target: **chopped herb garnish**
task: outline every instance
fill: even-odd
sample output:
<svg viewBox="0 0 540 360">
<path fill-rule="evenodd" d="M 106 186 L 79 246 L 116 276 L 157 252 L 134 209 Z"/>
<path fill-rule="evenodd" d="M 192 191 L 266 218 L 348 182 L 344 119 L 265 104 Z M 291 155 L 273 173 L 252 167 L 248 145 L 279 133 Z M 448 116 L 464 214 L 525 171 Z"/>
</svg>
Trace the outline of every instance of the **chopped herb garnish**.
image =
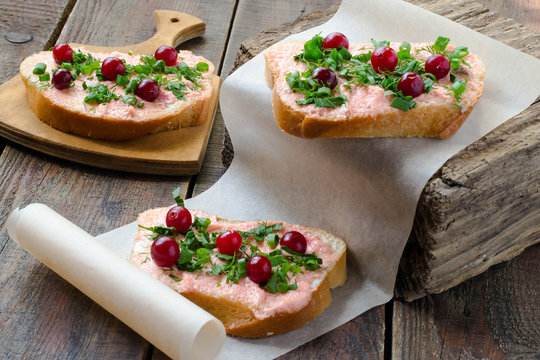
<svg viewBox="0 0 540 360">
<path fill-rule="evenodd" d="M 178 206 L 184 206 L 184 201 L 182 197 L 181 196 L 181 191 L 180 187 L 178 187 L 174 189 L 172 194 L 175 201 Z"/>
<path fill-rule="evenodd" d="M 333 89 L 324 86 L 311 77 L 313 70 L 319 67 L 325 67 L 333 71 L 338 76 L 345 80 L 341 85 L 345 88 L 349 88 L 354 85 L 361 86 L 375 85 L 384 88 L 386 96 L 393 96 L 390 102 L 390 106 L 405 111 L 415 108 L 416 104 L 412 97 L 405 97 L 398 88 L 399 81 L 404 73 L 411 72 L 420 75 L 424 83 L 424 93 L 429 93 L 438 82 L 437 77 L 425 71 L 425 60 L 415 58 L 411 53 L 411 44 L 407 42 L 400 43 L 398 53 L 398 63 L 394 70 L 378 74 L 373 68 L 371 62 L 372 51 L 368 50 L 353 56 L 344 48 L 332 49 L 326 49 L 322 47 L 322 37 L 318 34 L 305 43 L 303 52 L 294 56 L 295 60 L 303 62 L 308 68 L 303 72 L 295 71 L 286 75 L 286 80 L 292 90 L 305 95 L 304 99 L 295 101 L 299 105 L 313 104 L 318 107 L 337 107 L 345 104 L 348 100 L 346 96 L 340 93 L 339 86 Z M 434 44 L 415 51 L 418 52 L 423 50 L 435 54 L 442 54 L 449 58 L 452 70 L 456 70 L 462 65 L 468 65 L 464 59 L 469 53 L 467 48 L 462 46 L 457 47 L 451 51 L 447 50 L 450 39 L 440 36 Z M 452 80 L 453 84 L 449 89 L 453 94 L 458 104 L 465 86 Z M 391 44 L 387 41 L 379 41 L 372 39 L 373 48 L 387 47 Z"/>
<path fill-rule="evenodd" d="M 47 66 L 46 64 L 42 63 L 37 63 L 33 70 L 33 74 L 44 74 L 46 70 Z"/>
<path fill-rule="evenodd" d="M 39 81 L 42 82 L 49 81 L 50 79 L 50 75 L 49 73 L 46 73 L 39 75 Z"/>
<path fill-rule="evenodd" d="M 84 90 L 89 90 L 89 95 L 84 98 L 84 102 L 87 103 L 96 102 L 94 103 L 102 104 L 110 102 L 110 101 L 118 98 L 118 96 L 109 90 L 107 86 L 103 84 L 97 84 L 87 85 L 86 82 L 83 82 L 82 86 Z"/>
<path fill-rule="evenodd" d="M 198 64 L 197 62 L 196 69 L 198 71 L 207 71 L 209 70 L 209 66 L 208 64 L 203 62 L 199 62 Z"/>
<path fill-rule="evenodd" d="M 246 242 L 232 255 L 223 254 L 216 250 L 216 240 L 221 231 L 208 233 L 207 229 L 211 222 L 210 219 L 194 216 L 193 222 L 190 229 L 185 235 L 183 239 L 177 238 L 180 249 L 180 256 L 175 266 L 178 270 L 192 272 L 204 271 L 204 273 L 215 276 L 224 275 L 227 283 L 238 283 L 242 278 L 247 276 L 247 264 L 250 258 L 257 255 L 264 255 L 269 259 L 272 267 L 272 275 L 268 282 L 260 286 L 272 293 L 284 293 L 288 291 L 297 289 L 296 281 L 290 283 L 292 278 L 304 270 L 314 271 L 320 268 L 323 261 L 314 254 L 301 254 L 293 251 L 284 246 L 280 249 L 276 249 L 267 254 L 261 252 L 259 246 L 251 244 L 251 240 L 260 241 L 265 239 L 270 247 L 277 247 L 279 243 L 279 236 L 276 232 L 283 230 L 283 223 L 269 224 L 263 222 L 248 231 L 238 231 Z M 169 228 L 162 225 L 153 227 L 146 227 L 139 225 L 139 227 L 153 232 L 150 238 L 154 240 L 161 236 L 168 236 L 175 237 L 174 228 Z M 173 193 L 176 202 L 179 206 L 184 204 L 183 200 L 180 195 L 180 188 L 176 188 Z M 169 274 L 176 282 L 182 280 Z M 221 286 L 219 279 L 216 286 Z M 214 254 L 216 261 L 211 260 Z"/>
<path fill-rule="evenodd" d="M 167 275 L 172 279 L 177 282 L 182 280 L 183 279 L 172 274 Z"/>
</svg>

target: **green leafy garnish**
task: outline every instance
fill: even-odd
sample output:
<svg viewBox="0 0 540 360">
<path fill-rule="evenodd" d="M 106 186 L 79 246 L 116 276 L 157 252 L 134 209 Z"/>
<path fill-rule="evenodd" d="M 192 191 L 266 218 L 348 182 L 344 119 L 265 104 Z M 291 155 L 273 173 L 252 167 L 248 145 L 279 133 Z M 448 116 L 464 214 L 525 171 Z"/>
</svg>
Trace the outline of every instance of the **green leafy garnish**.
<svg viewBox="0 0 540 360">
<path fill-rule="evenodd" d="M 137 100 L 135 96 L 130 94 L 126 95 L 120 96 L 120 100 L 121 99 L 123 103 L 125 103 L 129 105 L 135 106 L 137 104 Z"/>
<path fill-rule="evenodd" d="M 186 98 L 184 92 L 186 89 L 187 91 L 187 86 L 181 82 L 179 81 L 170 81 L 165 85 L 165 89 L 170 91 L 180 100 L 182 100 Z"/>
<path fill-rule="evenodd" d="M 198 71 L 207 71 L 209 70 L 209 66 L 208 64 L 203 62 L 199 62 L 198 64 L 197 62 L 196 69 Z"/>
<path fill-rule="evenodd" d="M 160 237 L 163 236 L 168 236 L 172 237 L 176 236 L 176 232 L 175 234 L 176 229 L 173 227 L 168 227 L 161 225 L 156 226 L 152 227 L 145 227 L 141 225 L 138 225 L 139 227 L 152 232 L 153 234 L 149 235 L 149 239 L 155 240 Z"/>
<path fill-rule="evenodd" d="M 180 187 L 178 187 L 174 189 L 172 194 L 175 201 L 178 206 L 184 206 L 184 201 L 181 195 L 181 191 Z"/>
<path fill-rule="evenodd" d="M 173 279 L 173 280 L 177 282 L 182 280 L 183 279 L 172 274 L 169 274 L 168 276 Z"/>
<path fill-rule="evenodd" d="M 43 82 L 51 80 L 50 79 L 50 75 L 49 73 L 46 73 L 39 75 L 39 81 Z"/>
<path fill-rule="evenodd" d="M 87 85 L 86 82 L 83 82 L 82 86 L 84 90 L 89 90 L 89 94 L 84 98 L 84 102 L 87 103 L 96 102 L 94 103 L 102 104 L 110 102 L 110 101 L 118 98 L 118 96 L 109 90 L 107 86 L 103 84 L 97 84 Z"/>
<path fill-rule="evenodd" d="M 33 70 L 33 74 L 44 74 L 46 70 L 47 66 L 46 64 L 42 63 L 37 63 Z"/>
</svg>

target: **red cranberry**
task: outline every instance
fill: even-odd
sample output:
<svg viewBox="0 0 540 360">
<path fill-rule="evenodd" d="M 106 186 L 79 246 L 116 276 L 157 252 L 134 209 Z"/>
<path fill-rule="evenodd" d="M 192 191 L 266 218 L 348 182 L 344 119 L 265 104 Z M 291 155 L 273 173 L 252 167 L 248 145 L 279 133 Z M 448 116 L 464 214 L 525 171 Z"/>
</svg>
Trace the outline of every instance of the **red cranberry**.
<svg viewBox="0 0 540 360">
<path fill-rule="evenodd" d="M 297 231 L 291 231 L 284 234 L 280 241 L 280 246 L 285 246 L 291 250 L 300 253 L 305 253 L 307 249 L 307 243 L 306 239 L 303 234 Z"/>
<path fill-rule="evenodd" d="M 176 50 L 172 47 L 168 46 L 160 46 L 156 51 L 154 57 L 158 60 L 162 60 L 165 62 L 166 66 L 174 66 L 177 64 L 178 54 Z"/>
<path fill-rule="evenodd" d="M 420 95 L 424 92 L 424 83 L 420 75 L 412 72 L 408 72 L 403 74 L 398 84 L 398 88 L 404 96 L 409 96 L 416 97 Z"/>
<path fill-rule="evenodd" d="M 73 51 L 71 47 L 67 44 L 63 43 L 59 44 L 57 44 L 53 49 L 53 57 L 57 63 L 61 64 L 63 62 L 71 62 L 73 58 Z"/>
<path fill-rule="evenodd" d="M 372 66 L 375 71 L 379 73 L 386 71 L 392 71 L 396 68 L 398 61 L 398 57 L 396 51 L 389 47 L 380 47 L 375 50 L 372 54 L 371 59 Z"/>
<path fill-rule="evenodd" d="M 152 79 L 144 79 L 140 81 L 135 90 L 135 94 L 145 101 L 154 102 L 152 101 L 156 100 L 160 93 L 160 90 L 156 82 Z"/>
<path fill-rule="evenodd" d="M 436 54 L 430 56 L 426 61 L 425 66 L 426 72 L 433 74 L 437 79 L 441 79 L 445 77 L 449 73 L 450 69 L 450 63 L 449 59 L 445 56 L 441 54 Z"/>
<path fill-rule="evenodd" d="M 70 87 L 72 80 L 72 76 L 70 72 L 66 69 L 60 68 L 53 73 L 52 80 L 51 80 L 54 85 L 55 88 L 60 89 L 65 89 Z"/>
<path fill-rule="evenodd" d="M 174 227 L 176 230 L 176 232 L 187 232 L 192 224 L 192 217 L 188 209 L 184 207 L 180 206 L 174 206 L 167 212 L 166 219 L 166 223 L 167 227 Z"/>
<path fill-rule="evenodd" d="M 312 78 L 316 79 L 318 83 L 331 89 L 335 88 L 336 87 L 338 82 L 337 77 L 333 71 L 327 68 L 323 67 L 319 67 L 319 68 L 314 69 L 312 73 L 311 74 Z"/>
<path fill-rule="evenodd" d="M 344 34 L 338 32 L 334 32 L 327 35 L 323 41 L 323 47 L 327 49 L 331 49 L 340 47 L 341 46 L 347 49 L 348 49 L 349 45 L 349 42 L 347 38 Z"/>
<path fill-rule="evenodd" d="M 249 260 L 246 268 L 248 277 L 254 282 L 260 284 L 266 283 L 272 275 L 272 269 L 270 260 L 266 256 L 260 255 L 256 255 Z"/>
<path fill-rule="evenodd" d="M 217 237 L 216 242 L 217 247 L 220 253 L 228 255 L 233 256 L 235 252 L 239 250 L 239 249 L 242 244 L 242 237 L 237 231 L 229 230 L 222 233 Z"/>
<path fill-rule="evenodd" d="M 117 75 L 125 75 L 125 66 L 123 62 L 119 59 L 115 57 L 109 57 L 104 59 L 101 66 L 101 72 L 104 77 L 110 80 L 116 80 Z"/>
<path fill-rule="evenodd" d="M 180 254 L 180 249 L 178 244 L 175 239 L 167 236 L 162 236 L 155 240 L 151 247 L 151 256 L 153 260 L 158 266 L 163 267 L 169 267 L 174 265 L 178 261 Z"/>
</svg>

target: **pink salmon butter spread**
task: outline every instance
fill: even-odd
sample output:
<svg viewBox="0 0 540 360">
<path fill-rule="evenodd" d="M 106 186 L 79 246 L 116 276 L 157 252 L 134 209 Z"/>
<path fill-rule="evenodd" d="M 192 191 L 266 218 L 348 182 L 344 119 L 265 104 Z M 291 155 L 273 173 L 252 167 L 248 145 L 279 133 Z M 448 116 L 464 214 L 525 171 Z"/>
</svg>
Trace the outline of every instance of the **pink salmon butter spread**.
<svg viewBox="0 0 540 360">
<path fill-rule="evenodd" d="M 79 74 L 74 82 L 76 86 L 61 90 L 51 87 L 41 90 L 54 104 L 61 105 L 73 111 L 100 118 L 137 121 L 142 121 L 150 118 L 157 117 L 176 112 L 192 103 L 200 100 L 205 101 L 211 97 L 212 91 L 212 77 L 213 67 L 211 63 L 203 57 L 195 55 L 188 51 L 179 50 L 179 60 L 184 62 L 191 67 L 195 66 L 201 61 L 209 64 L 209 70 L 202 72 L 202 77 L 197 80 L 202 87 L 197 87 L 186 79 L 181 80 L 188 86 L 185 100 L 180 100 L 170 91 L 161 88 L 160 94 L 154 102 L 144 101 L 144 106 L 140 108 L 126 104 L 120 99 L 103 104 L 85 104 L 84 99 L 89 93 L 81 87 L 84 81 L 88 85 L 97 84 L 104 84 L 113 92 L 119 96 L 125 95 L 125 89 L 120 86 L 116 86 L 115 81 L 98 81 L 94 72 L 90 75 Z M 32 70 L 37 63 L 43 63 L 47 65 L 47 73 L 58 67 L 50 51 L 43 51 L 30 56 L 26 62 L 28 69 L 25 73 L 31 74 L 30 82 L 39 81 L 39 75 L 32 74 Z M 136 65 L 142 64 L 139 55 L 131 55 L 119 52 L 103 53 L 90 52 L 82 47 L 73 49 L 74 53 L 80 50 L 85 54 L 89 53 L 102 62 L 105 58 L 113 56 L 125 60 L 127 64 Z M 175 80 L 175 74 L 163 75 L 165 77 Z"/>
<path fill-rule="evenodd" d="M 294 276 L 299 289 L 283 293 L 273 294 L 261 288 L 247 277 L 241 278 L 237 284 L 231 282 L 226 284 L 226 275 L 209 275 L 205 273 L 210 268 L 204 268 L 200 271 L 196 272 L 163 269 L 155 264 L 150 257 L 150 249 L 153 242 L 148 236 L 151 232 L 140 228 L 134 242 L 131 261 L 153 276 L 178 292 L 196 292 L 208 296 L 224 298 L 230 301 L 244 304 L 252 309 L 256 318 L 260 320 L 281 312 L 293 312 L 301 309 L 309 303 L 312 294 L 325 276 L 329 266 L 333 266 L 338 261 L 338 254 L 325 242 L 299 226 L 283 223 L 283 230 L 276 232 L 281 236 L 286 232 L 294 230 L 302 232 L 307 241 L 307 253 L 314 253 L 323 260 L 321 268 L 315 271 L 305 271 Z M 258 226 L 259 222 L 231 223 L 223 222 L 219 223 L 214 215 L 195 210 L 190 210 L 192 216 L 208 218 L 212 221 L 207 229 L 208 233 L 224 230 L 235 230 L 246 231 Z M 142 213 L 138 219 L 139 225 L 147 227 L 156 226 L 163 223 L 169 208 L 158 208 Z M 274 249 L 269 248 L 265 241 L 258 243 L 254 242 L 264 254 L 270 252 Z M 174 281 L 169 274 L 182 279 L 181 281 Z M 220 262 L 213 255 L 213 262 Z M 268 226 L 277 222 L 267 222 Z M 214 255 L 219 251 L 214 249 Z"/>
<path fill-rule="evenodd" d="M 305 113 L 307 118 L 319 118 L 332 119 L 336 121 L 342 121 L 355 116 L 362 117 L 371 116 L 375 117 L 378 113 L 397 112 L 401 111 L 390 106 L 392 97 L 384 96 L 385 90 L 379 86 L 353 86 L 349 88 L 343 86 L 344 80 L 338 76 L 338 85 L 341 93 L 347 97 L 348 101 L 338 107 L 317 107 L 313 104 L 299 105 L 295 101 L 304 99 L 304 94 L 292 91 L 286 80 L 286 75 L 297 70 L 301 72 L 306 71 L 307 67 L 304 63 L 294 60 L 294 56 L 303 52 L 305 41 L 290 41 L 268 49 L 267 59 L 278 75 L 274 79 L 274 86 L 278 94 L 283 94 L 280 98 L 294 110 Z M 453 102 L 452 93 L 441 85 L 452 85 L 448 75 L 444 78 L 439 80 L 439 84 L 435 84 L 429 93 L 423 93 L 414 99 L 418 108 L 443 102 Z M 482 85 L 472 69 L 479 67 L 479 60 L 475 55 L 469 54 L 464 58 L 472 67 L 462 66 L 464 78 L 468 78 L 467 89 L 473 89 Z M 431 45 L 428 43 L 411 44 L 411 53 L 415 53 L 415 58 L 426 59 L 432 54 L 426 51 L 420 51 L 416 54 L 416 50 Z M 373 49 L 373 44 L 367 44 L 363 46 L 356 44 L 351 44 L 348 50 L 354 56 Z M 399 43 L 389 43 L 393 49 L 399 49 Z M 452 50 L 453 46 L 448 46 L 448 50 Z M 464 112 L 468 109 L 462 108 L 460 111 Z"/>
</svg>

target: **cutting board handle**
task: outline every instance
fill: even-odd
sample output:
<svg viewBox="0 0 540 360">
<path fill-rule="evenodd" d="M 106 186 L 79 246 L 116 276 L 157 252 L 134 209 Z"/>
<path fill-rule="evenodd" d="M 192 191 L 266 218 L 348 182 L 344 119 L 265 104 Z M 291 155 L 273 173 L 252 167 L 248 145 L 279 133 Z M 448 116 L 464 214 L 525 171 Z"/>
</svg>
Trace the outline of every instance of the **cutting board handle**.
<svg viewBox="0 0 540 360">
<path fill-rule="evenodd" d="M 205 23 L 200 19 L 191 15 L 179 12 L 167 10 L 154 10 L 154 19 L 157 30 L 155 35 L 151 38 L 143 42 L 137 44 L 125 46 L 111 46 L 113 47 L 75 44 L 70 44 L 75 47 L 83 47 L 89 51 L 98 52 L 108 52 L 117 51 L 126 53 L 131 51 L 135 54 L 153 54 L 158 47 L 163 45 L 167 45 L 175 47 L 188 40 L 204 35 L 206 28 Z"/>
</svg>

